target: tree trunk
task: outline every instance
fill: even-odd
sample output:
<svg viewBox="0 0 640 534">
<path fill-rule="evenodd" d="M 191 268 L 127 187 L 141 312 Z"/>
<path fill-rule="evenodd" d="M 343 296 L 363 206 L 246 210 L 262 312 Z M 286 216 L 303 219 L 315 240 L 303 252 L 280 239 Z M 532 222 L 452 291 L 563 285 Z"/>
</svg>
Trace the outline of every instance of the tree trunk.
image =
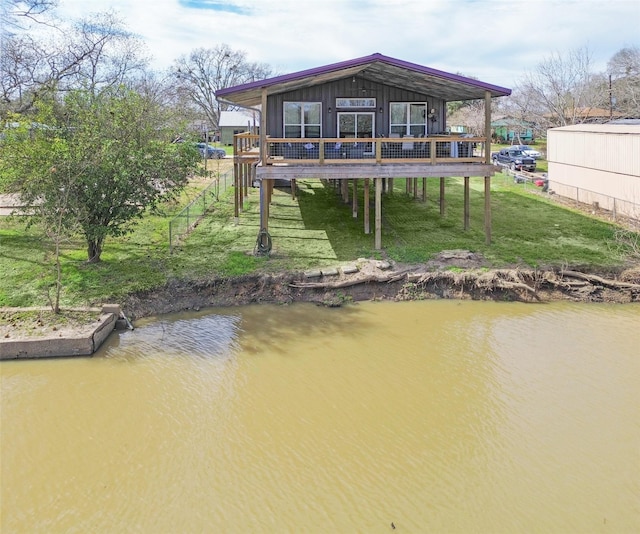
<svg viewBox="0 0 640 534">
<path fill-rule="evenodd" d="M 87 239 L 87 243 L 88 263 L 96 263 L 100 262 L 100 255 L 101 257 L 103 239 Z"/>
<path fill-rule="evenodd" d="M 56 275 L 56 284 L 55 299 L 53 307 L 53 311 L 56 315 L 60 313 L 60 296 L 62 288 L 62 275 L 60 257 L 60 239 L 58 234 L 55 243 L 55 253 Z"/>
</svg>

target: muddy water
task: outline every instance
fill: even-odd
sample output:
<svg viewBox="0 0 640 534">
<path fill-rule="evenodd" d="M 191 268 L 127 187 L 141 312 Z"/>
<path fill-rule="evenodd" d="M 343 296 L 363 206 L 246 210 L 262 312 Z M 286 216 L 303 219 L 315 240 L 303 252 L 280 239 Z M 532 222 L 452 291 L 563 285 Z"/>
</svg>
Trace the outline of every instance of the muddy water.
<svg viewBox="0 0 640 534">
<path fill-rule="evenodd" d="M 640 306 L 540 305 L 439 301 L 406 303 L 365 303 L 340 309 L 324 309 L 309 305 L 250 307 L 168 317 L 139 324 L 137 330 L 117 335 L 93 358 L 1 363 L 1 532 L 183 533 L 218 532 L 391 532 L 407 532 L 567 533 L 640 532 Z"/>
</svg>

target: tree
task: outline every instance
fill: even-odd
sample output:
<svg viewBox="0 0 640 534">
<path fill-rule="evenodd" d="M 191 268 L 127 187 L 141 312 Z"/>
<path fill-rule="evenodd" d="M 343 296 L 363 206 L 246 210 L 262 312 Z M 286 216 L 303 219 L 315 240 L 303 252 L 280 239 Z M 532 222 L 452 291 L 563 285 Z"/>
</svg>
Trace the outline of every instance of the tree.
<svg viewBox="0 0 640 534">
<path fill-rule="evenodd" d="M 601 78 L 597 78 L 591 70 L 591 55 L 587 47 L 570 51 L 565 54 L 555 53 L 541 62 L 533 72 L 526 73 L 522 82 L 518 83 L 510 101 L 510 106 L 516 117 L 525 117 L 539 124 L 545 131 L 547 127 L 560 126 L 578 123 L 584 120 L 581 109 L 602 105 L 605 94 Z"/>
<path fill-rule="evenodd" d="M 607 67 L 610 83 L 610 106 L 616 111 L 630 118 L 640 118 L 640 49 L 637 45 L 630 47 L 626 47 L 617 52 L 609 61 Z"/>
<path fill-rule="evenodd" d="M 134 75 L 142 73 L 148 63 L 148 58 L 142 54 L 143 48 L 139 40 L 126 31 L 121 20 L 111 13 L 98 13 L 84 19 L 70 23 L 51 20 L 40 24 L 38 32 L 27 33 L 26 28 L 15 26 L 15 32 L 2 34 L 2 53 L 0 59 L 0 119 L 10 111 L 22 113 L 30 110 L 38 95 L 44 91 L 63 91 L 75 88 L 94 90 L 130 81 Z"/>
<path fill-rule="evenodd" d="M 220 89 L 252 81 L 267 78 L 273 74 L 269 65 L 247 62 L 245 53 L 241 51 L 233 51 L 226 43 L 210 49 L 201 48 L 193 50 L 188 57 L 182 56 L 177 60 L 172 68 L 171 72 L 175 79 L 178 91 L 186 95 L 188 99 L 206 118 L 209 127 L 215 130 L 219 130 L 219 123 L 220 111 L 226 110 L 227 106 L 216 101 L 215 92 Z"/>
<path fill-rule="evenodd" d="M 55 8 L 58 4 L 58 0 L 3 0 L 0 10 L 0 24 L 3 34 L 9 33 L 9 28 L 22 29 L 24 24 L 28 22 L 44 23 L 43 16 Z"/>
<path fill-rule="evenodd" d="M 60 104 L 53 98 L 38 100 L 40 122 L 6 130 L 0 170 L 0 180 L 8 183 L 8 189 L 18 193 L 26 204 L 37 207 L 42 220 L 51 224 L 51 216 L 63 217 L 61 228 L 78 228 L 86 240 L 88 262 L 99 262 L 106 237 L 125 235 L 147 209 L 154 209 L 160 201 L 173 197 L 186 185 L 189 176 L 196 170 L 199 159 L 199 152 L 189 144 L 174 144 L 170 142 L 174 130 L 167 121 L 164 109 L 133 91 L 122 86 L 106 88 L 96 93 L 85 90 L 71 91 Z"/>
<path fill-rule="evenodd" d="M 448 115 L 447 121 L 451 126 L 456 125 L 463 125 L 467 128 L 467 132 L 479 136 L 484 136 L 485 132 L 485 104 L 483 100 L 469 100 L 471 101 L 452 102 L 448 103 Z M 452 107 L 449 104 L 454 104 Z"/>
</svg>

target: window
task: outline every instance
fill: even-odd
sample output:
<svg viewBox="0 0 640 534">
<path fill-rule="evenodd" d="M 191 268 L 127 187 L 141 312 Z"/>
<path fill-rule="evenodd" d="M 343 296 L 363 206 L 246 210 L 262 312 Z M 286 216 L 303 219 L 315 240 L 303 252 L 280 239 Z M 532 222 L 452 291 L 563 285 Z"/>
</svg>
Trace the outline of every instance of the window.
<svg viewBox="0 0 640 534">
<path fill-rule="evenodd" d="M 427 103 L 405 103 L 390 103 L 390 133 L 402 136 L 409 135 L 416 137 L 427 134 L 426 126 L 427 122 Z"/>
<path fill-rule="evenodd" d="M 284 117 L 284 138 L 317 138 L 321 137 L 321 103 L 317 102 L 285 102 L 283 111 Z"/>
<path fill-rule="evenodd" d="M 336 98 L 336 108 L 376 108 L 376 98 Z"/>
<path fill-rule="evenodd" d="M 374 137 L 374 128 L 375 114 L 371 112 L 338 112 L 338 137 L 343 138 L 370 138 Z"/>
</svg>

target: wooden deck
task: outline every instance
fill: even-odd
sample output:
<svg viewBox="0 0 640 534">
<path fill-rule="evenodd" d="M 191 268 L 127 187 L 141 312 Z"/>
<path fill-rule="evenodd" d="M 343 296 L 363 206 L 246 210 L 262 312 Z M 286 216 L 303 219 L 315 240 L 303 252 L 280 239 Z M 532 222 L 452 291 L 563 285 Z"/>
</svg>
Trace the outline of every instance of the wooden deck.
<svg viewBox="0 0 640 534">
<path fill-rule="evenodd" d="M 235 163 L 254 167 L 253 178 L 258 180 L 267 179 L 290 180 L 300 178 L 350 179 L 361 178 L 421 178 L 436 177 L 493 176 L 497 170 L 486 157 L 486 139 L 482 137 L 466 138 L 458 136 L 445 136 L 357 139 L 328 138 L 314 139 L 281 139 L 267 138 L 265 147 L 262 151 L 257 147 L 258 136 L 240 136 L 241 140 L 235 151 Z"/>
<path fill-rule="evenodd" d="M 268 179 L 288 180 L 304 178 L 341 179 L 376 178 L 393 178 L 466 177 L 492 177 L 496 172 L 496 168 L 493 164 L 471 163 L 447 163 L 431 164 L 427 162 L 398 162 L 394 163 L 366 164 L 361 163 L 348 165 L 334 164 L 326 164 L 322 165 L 286 163 L 270 165 L 257 165 L 255 178 L 259 180 Z"/>
<path fill-rule="evenodd" d="M 363 179 L 365 201 L 363 206 L 365 234 L 370 232 L 369 198 L 374 197 L 374 220 L 375 248 L 381 250 L 382 192 L 397 178 L 407 178 L 407 191 L 417 195 L 419 178 L 423 179 L 423 193 L 429 178 L 440 178 L 440 206 L 442 215 L 445 202 L 445 178 L 464 177 L 463 228 L 467 230 L 470 222 L 469 177 L 484 177 L 484 201 L 486 243 L 491 241 L 490 179 L 498 171 L 489 159 L 486 138 L 462 138 L 458 136 L 436 136 L 423 138 L 321 139 L 276 139 L 268 137 L 262 140 L 263 144 L 259 146 L 259 136 L 239 133 L 234 139 L 235 218 L 238 222 L 247 188 L 259 185 L 261 190 L 261 232 L 267 235 L 271 194 L 276 181 L 290 181 L 295 196 L 295 180 L 309 178 L 342 181 L 343 196 L 348 200 L 348 180 L 352 181 L 354 214 L 358 209 L 355 192 L 359 180 Z"/>
</svg>

